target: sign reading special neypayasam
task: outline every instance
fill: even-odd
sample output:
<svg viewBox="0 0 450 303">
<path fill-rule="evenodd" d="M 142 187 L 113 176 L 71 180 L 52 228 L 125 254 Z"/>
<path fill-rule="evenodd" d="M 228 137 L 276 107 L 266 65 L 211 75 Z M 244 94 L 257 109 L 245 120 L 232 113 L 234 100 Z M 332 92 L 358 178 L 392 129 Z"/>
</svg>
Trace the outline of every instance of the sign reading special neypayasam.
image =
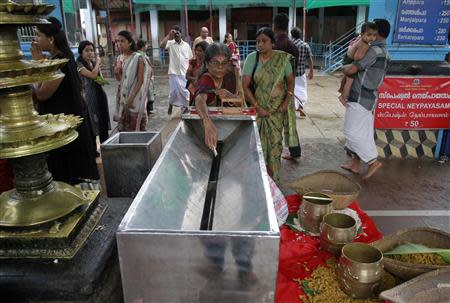
<svg viewBox="0 0 450 303">
<path fill-rule="evenodd" d="M 450 0 L 399 0 L 398 12 L 394 38 L 394 42 L 418 44 L 441 45 L 447 44 L 447 40 L 450 23 Z"/>
<path fill-rule="evenodd" d="M 450 128 L 450 77 L 386 77 L 383 83 L 378 90 L 378 101 L 375 113 L 375 128 L 384 129 L 446 129 Z"/>
</svg>

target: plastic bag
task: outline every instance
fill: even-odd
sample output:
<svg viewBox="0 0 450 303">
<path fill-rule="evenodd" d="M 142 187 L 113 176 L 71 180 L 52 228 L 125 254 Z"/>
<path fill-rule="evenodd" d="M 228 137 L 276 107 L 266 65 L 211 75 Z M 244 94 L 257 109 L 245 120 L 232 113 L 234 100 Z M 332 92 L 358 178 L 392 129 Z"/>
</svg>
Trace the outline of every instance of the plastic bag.
<svg viewBox="0 0 450 303">
<path fill-rule="evenodd" d="M 277 219 L 278 225 L 280 226 L 284 224 L 288 216 L 288 204 L 283 194 L 274 181 L 269 177 L 268 176 L 272 196 L 273 200 L 274 207 Z"/>
</svg>

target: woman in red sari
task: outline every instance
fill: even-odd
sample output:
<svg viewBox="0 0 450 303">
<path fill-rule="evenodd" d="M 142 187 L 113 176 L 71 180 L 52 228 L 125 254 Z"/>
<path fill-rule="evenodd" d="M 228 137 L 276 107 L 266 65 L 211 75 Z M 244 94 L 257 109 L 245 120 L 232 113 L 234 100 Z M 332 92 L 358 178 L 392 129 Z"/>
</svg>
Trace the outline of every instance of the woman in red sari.
<svg viewBox="0 0 450 303">
<path fill-rule="evenodd" d="M 196 83 L 198 79 L 198 75 L 204 61 L 204 56 L 206 49 L 209 45 L 205 40 L 196 44 L 194 51 L 195 55 L 192 59 L 189 60 L 189 66 L 186 73 L 186 78 L 187 82 L 186 87 L 190 93 L 190 105 L 194 105 L 194 96 L 196 88 Z"/>
<path fill-rule="evenodd" d="M 201 119 L 202 119 L 205 132 L 205 144 L 211 149 L 216 148 L 217 138 L 216 128 L 208 115 L 208 106 L 221 106 L 221 98 L 236 98 L 243 97 L 243 92 L 238 70 L 231 65 L 231 54 L 228 48 L 225 44 L 218 43 L 214 43 L 207 48 L 205 53 L 204 64 L 200 72 L 194 99 L 195 105 Z"/>
</svg>

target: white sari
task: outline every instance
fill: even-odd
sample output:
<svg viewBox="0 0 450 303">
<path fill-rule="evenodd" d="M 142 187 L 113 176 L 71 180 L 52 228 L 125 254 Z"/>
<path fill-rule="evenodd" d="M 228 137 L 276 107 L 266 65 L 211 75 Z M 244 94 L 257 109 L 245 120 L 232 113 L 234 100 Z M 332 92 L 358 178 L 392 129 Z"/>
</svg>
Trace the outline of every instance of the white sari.
<svg viewBox="0 0 450 303">
<path fill-rule="evenodd" d="M 119 121 L 122 121 L 126 112 L 130 113 L 137 116 L 136 129 L 134 130 L 138 132 L 141 121 L 146 113 L 146 107 L 148 96 L 148 91 L 150 83 L 150 66 L 143 56 L 137 52 L 135 52 L 126 59 L 125 60 L 123 55 L 119 55 L 118 62 L 122 62 L 122 76 L 118 88 L 116 100 L 116 114 L 119 118 Z M 141 58 L 144 64 L 144 80 L 140 89 L 134 99 L 133 103 L 134 107 L 129 109 L 127 102 L 130 95 L 133 91 L 138 81 L 138 73 L 139 59 Z"/>
</svg>

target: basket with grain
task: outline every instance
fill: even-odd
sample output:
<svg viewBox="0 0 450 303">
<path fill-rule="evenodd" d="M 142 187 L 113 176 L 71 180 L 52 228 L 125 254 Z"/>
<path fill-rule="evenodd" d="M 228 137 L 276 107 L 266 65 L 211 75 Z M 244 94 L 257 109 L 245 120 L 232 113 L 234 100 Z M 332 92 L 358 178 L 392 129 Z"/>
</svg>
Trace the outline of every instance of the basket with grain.
<svg viewBox="0 0 450 303">
<path fill-rule="evenodd" d="M 302 195 L 308 192 L 319 192 L 327 195 L 331 197 L 333 201 L 333 209 L 344 209 L 356 199 L 361 189 L 361 186 L 345 175 L 336 171 L 330 170 L 322 170 L 324 171 L 319 171 L 312 174 L 303 176 L 298 178 L 297 179 L 286 184 L 287 187 Z"/>
<path fill-rule="evenodd" d="M 371 244 L 372 245 L 384 253 L 392 250 L 397 246 L 408 243 L 420 244 L 432 248 L 450 249 L 450 234 L 446 232 L 436 229 L 424 227 L 420 227 L 416 228 L 403 229 L 391 235 L 385 237 Z M 386 257 L 384 260 L 385 269 L 403 280 L 408 280 L 425 273 L 442 268 L 449 268 L 450 264 L 446 265 L 416 264 L 393 259 Z"/>
</svg>

